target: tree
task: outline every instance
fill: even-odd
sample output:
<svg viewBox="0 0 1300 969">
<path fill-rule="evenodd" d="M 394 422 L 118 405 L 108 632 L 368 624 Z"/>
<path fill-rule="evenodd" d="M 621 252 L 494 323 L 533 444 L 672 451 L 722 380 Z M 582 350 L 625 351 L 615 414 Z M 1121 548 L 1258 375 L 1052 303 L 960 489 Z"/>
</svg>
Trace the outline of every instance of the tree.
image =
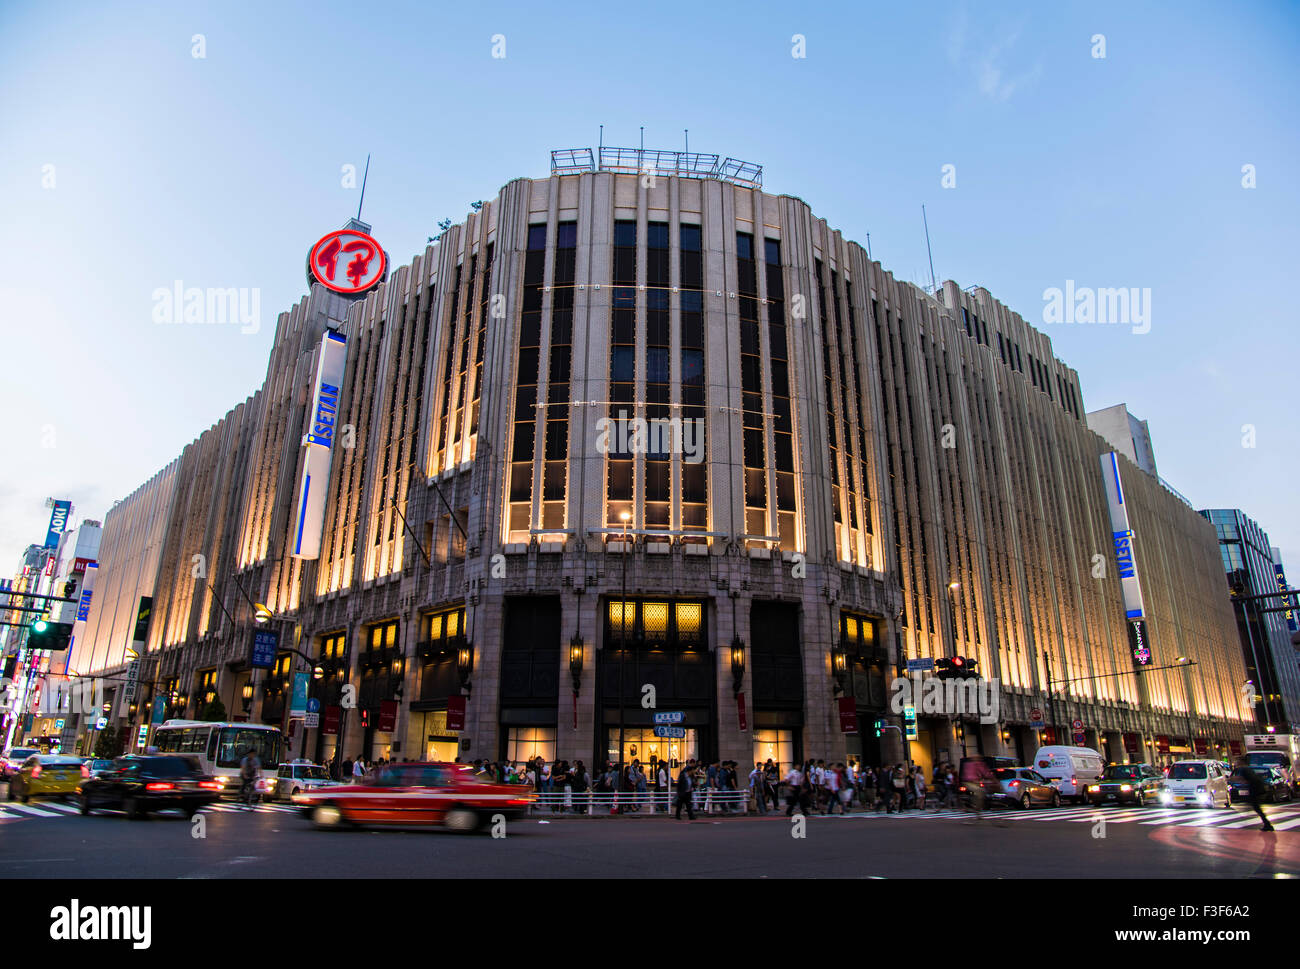
<svg viewBox="0 0 1300 969">
<path fill-rule="evenodd" d="M 212 700 L 204 707 L 199 716 L 198 719 L 202 721 L 217 722 L 224 722 L 227 718 L 227 712 L 219 696 L 214 695 Z"/>
<path fill-rule="evenodd" d="M 94 745 L 93 756 L 100 759 L 112 759 L 120 756 L 124 753 L 125 743 L 125 737 L 122 731 L 115 726 L 109 725 L 99 732 Z"/>
</svg>

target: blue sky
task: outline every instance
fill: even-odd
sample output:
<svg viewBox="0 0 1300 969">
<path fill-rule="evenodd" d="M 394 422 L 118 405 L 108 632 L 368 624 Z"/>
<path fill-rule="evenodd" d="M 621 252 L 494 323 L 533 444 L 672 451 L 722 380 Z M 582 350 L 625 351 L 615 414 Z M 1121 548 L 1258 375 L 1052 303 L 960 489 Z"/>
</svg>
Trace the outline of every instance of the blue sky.
<svg viewBox="0 0 1300 969">
<path fill-rule="evenodd" d="M 357 191 L 341 187 L 341 167 L 373 158 L 364 214 L 399 265 L 421 250 L 441 217 L 457 219 L 512 177 L 546 175 L 550 148 L 594 145 L 603 122 L 607 144 L 657 147 L 678 148 L 688 127 L 692 148 L 762 163 L 765 189 L 799 196 L 904 279 L 929 278 L 920 208 L 927 205 L 937 275 L 986 288 L 1033 323 L 1041 320 L 1047 287 L 1149 287 L 1152 327 L 1044 325 L 1058 356 L 1079 370 L 1088 409 L 1123 402 L 1150 423 L 1161 473 L 1197 506 L 1239 506 L 1264 526 L 1300 582 L 1296 337 L 1291 292 L 1300 220 L 1300 8 L 1293 4 L 784 4 L 524 5 L 336 3 L 0 4 L 0 317 L 8 446 L 0 481 L 0 565 L 45 535 L 47 495 L 74 499 L 77 519 L 102 515 L 262 383 L 276 315 L 303 296 L 306 248 L 356 211 Z M 178 280 L 187 286 L 259 289 L 260 328 L 155 324 L 153 292 Z M 806 58 L 791 57 L 793 34 L 806 37 Z M 941 188 L 942 166 L 955 165 L 956 187 Z M 1255 165 L 1256 188 L 1242 188 L 1242 166 Z M 1105 35 L 1106 58 L 1093 58 L 1093 34 Z M 491 56 L 495 34 L 505 35 L 505 58 Z M 1243 447 L 1243 425 L 1254 426 L 1254 447 Z"/>
</svg>

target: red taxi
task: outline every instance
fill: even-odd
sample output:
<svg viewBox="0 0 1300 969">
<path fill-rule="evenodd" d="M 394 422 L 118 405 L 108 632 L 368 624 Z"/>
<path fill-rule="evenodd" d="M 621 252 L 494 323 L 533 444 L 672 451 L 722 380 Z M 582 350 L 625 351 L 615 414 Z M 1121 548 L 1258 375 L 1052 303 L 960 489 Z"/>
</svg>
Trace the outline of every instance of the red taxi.
<svg viewBox="0 0 1300 969">
<path fill-rule="evenodd" d="M 535 799 L 532 789 L 526 786 L 499 784 L 484 775 L 476 775 L 471 766 L 458 764 L 412 762 L 387 765 L 357 784 L 327 786 L 294 794 L 290 800 L 319 828 L 329 829 L 347 825 L 440 825 L 457 832 L 470 833 L 499 814 L 509 820 L 521 816 Z"/>
</svg>

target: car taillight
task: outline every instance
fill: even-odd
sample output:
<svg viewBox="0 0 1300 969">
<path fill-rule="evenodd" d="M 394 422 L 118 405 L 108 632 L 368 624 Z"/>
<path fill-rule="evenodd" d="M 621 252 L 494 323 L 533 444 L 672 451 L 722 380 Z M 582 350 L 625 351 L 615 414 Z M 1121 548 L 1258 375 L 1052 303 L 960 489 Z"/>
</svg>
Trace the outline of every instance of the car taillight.
<svg viewBox="0 0 1300 969">
<path fill-rule="evenodd" d="M 1078 779 L 1074 776 L 1072 776 L 1070 782 L 1072 786 L 1076 785 Z"/>
<path fill-rule="evenodd" d="M 34 780 L 40 776 L 42 769 L 40 763 L 33 766 L 31 772 L 31 776 Z"/>
<path fill-rule="evenodd" d="M 209 781 L 205 780 L 198 783 L 198 787 L 203 789 L 220 790 L 220 785 L 215 781 Z"/>
<path fill-rule="evenodd" d="M 1016 780 L 1011 781 L 1009 786 L 1014 789 L 1019 787 L 1020 781 Z"/>
<path fill-rule="evenodd" d="M 82 764 L 80 769 L 82 778 L 85 779 L 90 777 L 90 771 L 87 765 Z"/>
<path fill-rule="evenodd" d="M 175 784 L 168 782 L 153 782 L 145 784 L 145 791 L 160 791 L 175 790 Z"/>
</svg>

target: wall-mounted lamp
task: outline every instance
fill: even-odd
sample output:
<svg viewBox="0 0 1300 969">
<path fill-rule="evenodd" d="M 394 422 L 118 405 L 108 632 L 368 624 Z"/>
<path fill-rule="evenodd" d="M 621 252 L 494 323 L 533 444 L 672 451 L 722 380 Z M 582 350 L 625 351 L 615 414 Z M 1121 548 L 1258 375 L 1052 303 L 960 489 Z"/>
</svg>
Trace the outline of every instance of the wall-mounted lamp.
<svg viewBox="0 0 1300 969">
<path fill-rule="evenodd" d="M 246 714 L 251 710 L 254 691 L 253 685 L 251 679 L 243 685 L 241 692 L 241 703 Z"/>
<path fill-rule="evenodd" d="M 273 618 L 273 613 L 268 606 L 263 603 L 257 602 L 254 605 L 254 622 L 260 625 L 267 623 Z"/>
<path fill-rule="evenodd" d="M 474 648 L 472 643 L 468 641 L 459 648 L 457 654 L 457 668 L 460 675 L 462 689 L 471 690 L 470 677 L 473 670 L 474 658 Z"/>
<path fill-rule="evenodd" d="M 848 665 L 847 653 L 840 644 L 836 644 L 831 647 L 831 657 L 832 673 L 836 682 L 836 692 L 843 692 L 843 684 L 847 673 Z"/>
<path fill-rule="evenodd" d="M 323 667 L 318 665 L 313 668 L 312 675 L 314 680 L 321 680 L 325 675 L 325 671 Z"/>
<path fill-rule="evenodd" d="M 580 691 L 581 678 L 584 665 L 584 641 L 581 636 L 576 635 L 570 639 L 569 667 L 573 683 L 573 691 L 576 696 Z"/>
<path fill-rule="evenodd" d="M 731 670 L 733 678 L 733 693 L 737 694 L 741 691 L 746 664 L 746 654 L 744 641 L 738 637 L 734 637 L 731 643 Z"/>
</svg>

